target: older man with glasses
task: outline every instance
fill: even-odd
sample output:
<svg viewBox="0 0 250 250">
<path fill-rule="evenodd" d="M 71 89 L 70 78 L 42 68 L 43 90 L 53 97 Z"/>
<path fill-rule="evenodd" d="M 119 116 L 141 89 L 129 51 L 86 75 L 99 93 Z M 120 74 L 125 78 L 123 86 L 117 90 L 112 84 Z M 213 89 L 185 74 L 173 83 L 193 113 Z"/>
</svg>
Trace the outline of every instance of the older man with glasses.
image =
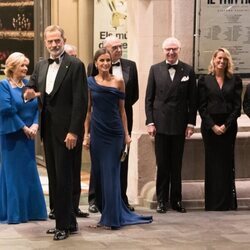
<svg viewBox="0 0 250 250">
<path fill-rule="evenodd" d="M 168 208 L 169 194 L 170 192 L 170 204 L 172 209 L 185 214 L 186 210 L 182 204 L 182 192 L 181 179 L 182 159 L 183 155 L 185 138 L 190 138 L 194 131 L 194 126 L 196 122 L 196 114 L 197 110 L 196 99 L 197 92 L 195 74 L 192 67 L 178 59 L 181 48 L 180 41 L 173 37 L 165 39 L 162 45 L 165 60 L 155 65 L 151 66 L 149 74 L 145 100 L 146 120 L 147 129 L 150 136 L 155 137 L 155 151 L 157 167 L 156 192 L 158 205 L 157 206 L 157 213 L 166 213 Z"/>
</svg>

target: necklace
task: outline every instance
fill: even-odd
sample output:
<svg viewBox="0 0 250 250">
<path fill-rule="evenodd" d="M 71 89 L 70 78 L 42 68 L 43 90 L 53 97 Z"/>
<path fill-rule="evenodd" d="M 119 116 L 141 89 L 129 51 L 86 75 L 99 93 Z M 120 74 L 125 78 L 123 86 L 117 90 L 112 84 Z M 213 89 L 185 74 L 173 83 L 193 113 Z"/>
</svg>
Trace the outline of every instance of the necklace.
<svg viewBox="0 0 250 250">
<path fill-rule="evenodd" d="M 22 80 L 16 81 L 12 78 L 10 80 L 12 84 L 15 84 L 13 85 L 19 88 L 21 88 L 25 85 L 24 84 Z"/>
</svg>

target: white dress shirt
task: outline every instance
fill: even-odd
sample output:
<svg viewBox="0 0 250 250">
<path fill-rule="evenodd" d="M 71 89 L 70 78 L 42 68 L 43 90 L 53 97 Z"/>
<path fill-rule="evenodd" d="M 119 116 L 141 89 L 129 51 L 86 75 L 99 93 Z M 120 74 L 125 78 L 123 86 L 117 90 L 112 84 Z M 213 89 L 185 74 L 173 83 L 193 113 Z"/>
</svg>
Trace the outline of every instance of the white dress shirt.
<svg viewBox="0 0 250 250">
<path fill-rule="evenodd" d="M 120 78 L 124 79 L 123 78 L 123 74 L 122 71 L 121 62 L 119 66 L 114 66 L 113 64 L 112 69 L 112 74 L 117 77 Z M 120 62 L 120 60 L 119 60 L 114 63 Z"/>
<path fill-rule="evenodd" d="M 59 64 L 58 64 L 55 62 L 53 62 L 53 63 L 49 65 L 46 79 L 46 90 L 45 90 L 47 94 L 50 94 L 52 92 L 54 85 L 57 74 L 63 57 L 64 52 L 60 55 L 59 60 Z"/>
<path fill-rule="evenodd" d="M 172 81 L 173 81 L 175 74 L 176 70 L 174 68 L 170 68 L 169 70 L 168 68 L 170 76 Z M 178 60 L 173 64 L 171 65 L 177 65 L 178 64 Z M 166 59 L 166 63 L 169 64 L 171 64 L 167 61 Z"/>
</svg>

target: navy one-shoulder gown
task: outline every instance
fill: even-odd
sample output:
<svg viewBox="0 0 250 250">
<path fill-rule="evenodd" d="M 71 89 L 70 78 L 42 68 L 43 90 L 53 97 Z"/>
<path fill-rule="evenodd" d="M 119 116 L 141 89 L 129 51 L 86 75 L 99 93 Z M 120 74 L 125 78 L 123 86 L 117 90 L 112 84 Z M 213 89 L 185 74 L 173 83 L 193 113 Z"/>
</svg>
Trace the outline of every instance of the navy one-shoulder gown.
<svg viewBox="0 0 250 250">
<path fill-rule="evenodd" d="M 119 99 L 125 99 L 125 94 L 117 89 L 116 88 L 103 86 L 98 84 L 93 77 L 88 77 L 88 84 L 90 91 L 93 111 L 92 109 L 90 128 L 90 150 L 92 170 L 93 176 L 94 174 L 97 205 L 102 215 L 99 224 L 105 226 L 115 229 L 125 225 L 148 223 L 152 222 L 152 216 L 141 216 L 128 210 L 121 198 L 120 179 L 120 158 L 124 140 L 124 131 L 121 118 L 119 111 Z"/>
</svg>

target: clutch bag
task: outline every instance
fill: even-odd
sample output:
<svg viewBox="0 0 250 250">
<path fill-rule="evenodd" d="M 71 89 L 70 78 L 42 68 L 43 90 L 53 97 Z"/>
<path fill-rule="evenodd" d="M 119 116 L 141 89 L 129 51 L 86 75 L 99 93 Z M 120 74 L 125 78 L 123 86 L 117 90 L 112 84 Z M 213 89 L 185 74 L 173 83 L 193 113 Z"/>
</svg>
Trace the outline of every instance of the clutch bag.
<svg viewBox="0 0 250 250">
<path fill-rule="evenodd" d="M 124 162 L 128 154 L 128 148 L 127 143 L 121 154 L 121 156 L 120 161 L 123 162 Z"/>
</svg>

